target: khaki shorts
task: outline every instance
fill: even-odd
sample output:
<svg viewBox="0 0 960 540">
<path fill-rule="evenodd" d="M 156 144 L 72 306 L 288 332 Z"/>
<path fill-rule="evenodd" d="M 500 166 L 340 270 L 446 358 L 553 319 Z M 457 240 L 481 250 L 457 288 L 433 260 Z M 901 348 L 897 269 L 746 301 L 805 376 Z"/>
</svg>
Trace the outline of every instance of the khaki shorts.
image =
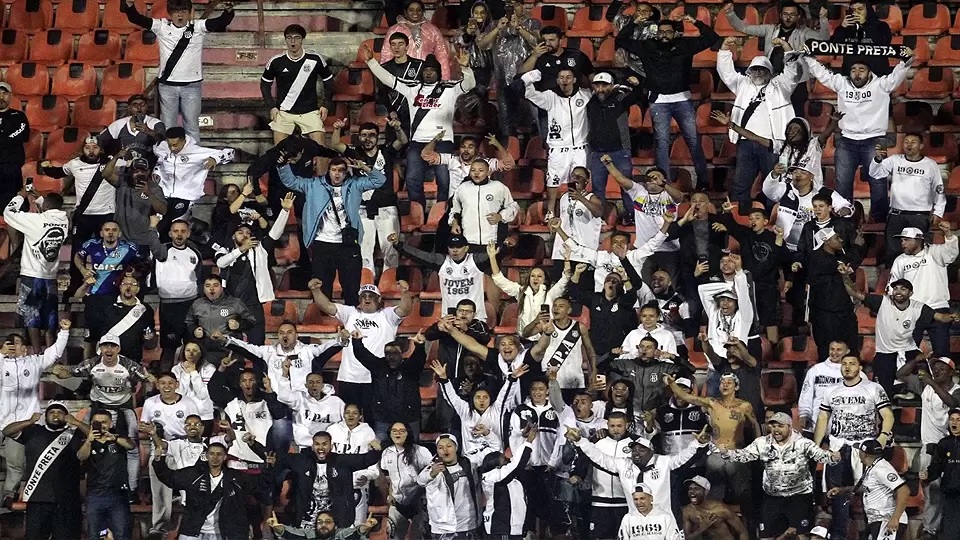
<svg viewBox="0 0 960 540">
<path fill-rule="evenodd" d="M 320 117 L 319 111 L 314 111 L 302 114 L 296 114 L 280 111 L 272 122 L 268 125 L 273 131 L 291 135 L 298 126 L 300 129 L 301 133 L 305 135 L 310 133 L 324 130 L 323 123 Z"/>
</svg>

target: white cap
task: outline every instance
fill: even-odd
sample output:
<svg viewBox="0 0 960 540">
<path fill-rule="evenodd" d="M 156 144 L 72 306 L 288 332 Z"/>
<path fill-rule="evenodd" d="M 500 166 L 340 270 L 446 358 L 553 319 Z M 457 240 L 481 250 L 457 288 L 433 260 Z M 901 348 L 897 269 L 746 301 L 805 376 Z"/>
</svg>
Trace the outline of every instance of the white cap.
<svg viewBox="0 0 960 540">
<path fill-rule="evenodd" d="M 765 56 L 760 55 L 753 58 L 748 67 L 748 71 L 753 68 L 758 67 L 764 68 L 773 73 L 773 66 L 771 61 Z"/>
<path fill-rule="evenodd" d="M 98 346 L 102 345 L 106 343 L 113 344 L 119 346 L 120 342 L 119 338 L 115 335 L 111 334 L 105 334 L 100 338 L 98 342 Z"/>
<path fill-rule="evenodd" d="M 815 536 L 819 536 L 825 539 L 829 539 L 830 537 L 829 533 L 826 527 L 820 526 L 816 526 L 810 531 L 810 535 Z"/>
<path fill-rule="evenodd" d="M 682 377 L 676 379 L 675 382 L 678 386 L 682 386 L 687 388 L 689 389 L 693 387 L 691 381 L 687 378 Z"/>
<path fill-rule="evenodd" d="M 923 239 L 924 235 L 922 231 L 918 228 L 914 227 L 907 227 L 902 230 L 900 234 L 895 235 L 895 237 L 900 238 L 904 238 Z"/>
<path fill-rule="evenodd" d="M 711 483 L 704 477 L 699 475 L 685 481 L 684 484 L 685 485 L 692 483 L 702 488 L 707 492 L 709 492 L 711 488 Z"/>
<path fill-rule="evenodd" d="M 436 440 L 438 441 L 442 439 L 448 439 L 452 441 L 457 448 L 459 448 L 459 441 L 456 436 L 450 433 L 443 433 L 438 436 Z"/>
<path fill-rule="evenodd" d="M 360 287 L 358 294 L 369 293 L 374 294 L 378 296 L 382 296 L 377 286 L 372 284 L 365 284 Z"/>
<path fill-rule="evenodd" d="M 814 250 L 818 249 L 827 241 L 831 238 L 836 235 L 835 230 L 831 227 L 825 227 L 815 233 L 814 240 Z"/>
<path fill-rule="evenodd" d="M 631 447 L 638 444 L 643 446 L 651 450 L 654 449 L 651 441 L 643 437 L 637 437 L 631 441 L 631 442 L 627 445 Z"/>
<path fill-rule="evenodd" d="M 595 74 L 591 81 L 594 83 L 602 83 L 611 84 L 614 82 L 611 74 L 607 72 L 601 72 L 596 74 Z"/>
<path fill-rule="evenodd" d="M 652 488 L 648 485 L 644 483 L 639 483 L 635 485 L 634 493 L 643 493 L 653 495 Z"/>
</svg>

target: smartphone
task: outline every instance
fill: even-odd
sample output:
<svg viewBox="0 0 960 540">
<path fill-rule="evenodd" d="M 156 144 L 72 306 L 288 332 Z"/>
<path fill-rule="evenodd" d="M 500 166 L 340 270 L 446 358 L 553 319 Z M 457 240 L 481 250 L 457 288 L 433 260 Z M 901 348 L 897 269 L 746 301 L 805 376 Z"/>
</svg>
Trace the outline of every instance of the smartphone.
<svg viewBox="0 0 960 540">
<path fill-rule="evenodd" d="M 540 313 L 548 315 L 550 314 L 550 305 L 548 304 L 541 304 L 540 309 Z"/>
<path fill-rule="evenodd" d="M 698 255 L 698 263 L 705 263 L 708 261 L 708 257 L 704 255 L 700 255 L 699 257 Z"/>
<path fill-rule="evenodd" d="M 457 313 L 457 308 L 455 307 L 451 307 L 447 309 L 447 315 L 455 316 Z"/>
<path fill-rule="evenodd" d="M 93 421 L 91 424 L 91 430 L 97 432 L 102 432 L 102 423 L 99 421 Z"/>
<path fill-rule="evenodd" d="M 602 385 L 606 385 L 607 380 L 606 375 L 598 374 L 596 376 L 596 380 L 598 384 Z"/>
</svg>

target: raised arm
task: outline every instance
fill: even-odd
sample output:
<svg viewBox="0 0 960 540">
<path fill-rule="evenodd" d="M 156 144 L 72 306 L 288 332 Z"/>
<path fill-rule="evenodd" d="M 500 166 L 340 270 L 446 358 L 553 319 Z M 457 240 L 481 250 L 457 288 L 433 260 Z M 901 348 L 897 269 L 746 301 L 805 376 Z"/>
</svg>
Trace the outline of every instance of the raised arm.
<svg viewBox="0 0 960 540">
<path fill-rule="evenodd" d="M 313 278 L 308 283 L 308 287 L 310 290 L 314 301 L 322 312 L 330 316 L 336 316 L 337 312 L 337 305 L 328 298 L 326 296 L 322 291 L 322 283 L 319 279 Z"/>
<path fill-rule="evenodd" d="M 712 404 L 712 399 L 698 396 L 687 391 L 678 385 L 676 384 L 674 375 L 670 374 L 666 374 L 662 377 L 664 382 L 669 388 L 677 399 L 706 409 L 710 408 Z"/>
</svg>

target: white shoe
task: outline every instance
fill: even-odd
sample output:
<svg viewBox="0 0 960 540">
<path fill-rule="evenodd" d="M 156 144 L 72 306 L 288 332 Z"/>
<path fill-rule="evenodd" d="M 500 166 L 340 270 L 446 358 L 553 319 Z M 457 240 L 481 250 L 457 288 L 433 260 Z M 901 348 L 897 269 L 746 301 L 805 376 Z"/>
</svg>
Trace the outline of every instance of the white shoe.
<svg viewBox="0 0 960 540">
<path fill-rule="evenodd" d="M 548 211 L 544 216 L 544 222 L 545 224 L 549 224 L 552 219 L 554 218 L 554 214 L 552 211 Z"/>
</svg>

